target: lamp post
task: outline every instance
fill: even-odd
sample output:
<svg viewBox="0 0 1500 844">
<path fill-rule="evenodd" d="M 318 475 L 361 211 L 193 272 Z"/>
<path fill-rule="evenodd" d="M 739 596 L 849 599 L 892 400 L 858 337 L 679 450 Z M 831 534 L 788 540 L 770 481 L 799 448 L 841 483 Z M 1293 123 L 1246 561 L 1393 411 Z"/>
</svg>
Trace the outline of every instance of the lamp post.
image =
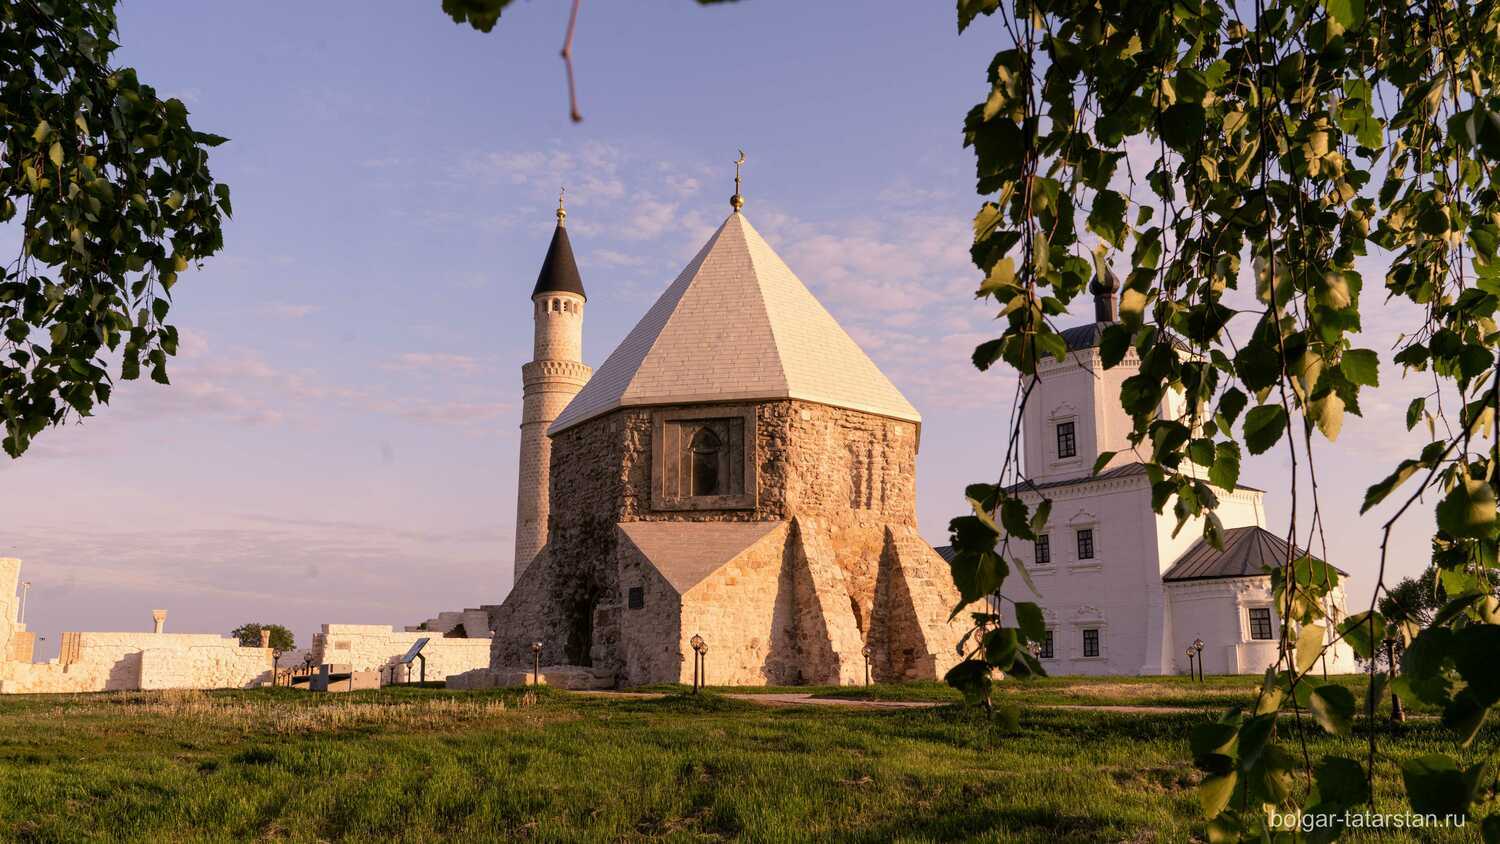
<svg viewBox="0 0 1500 844">
<path fill-rule="evenodd" d="M 1205 645 L 1201 638 L 1194 638 L 1193 647 L 1197 653 L 1197 661 L 1198 679 L 1201 683 L 1204 679 L 1204 661 L 1202 655 Z"/>
<path fill-rule="evenodd" d="M 695 634 L 690 640 L 690 645 L 694 653 L 694 664 L 693 693 L 697 694 L 700 687 L 700 661 L 702 653 L 706 645 L 705 640 L 699 635 Z"/>
<path fill-rule="evenodd" d="M 701 665 L 701 685 L 706 687 L 707 683 L 706 670 L 706 656 L 709 649 L 706 641 L 699 650 L 699 654 Z"/>
<path fill-rule="evenodd" d="M 540 655 L 543 649 L 543 643 L 539 641 L 535 641 L 530 645 L 533 656 L 533 686 L 539 685 L 539 675 Z"/>
<path fill-rule="evenodd" d="M 30 581 L 23 581 L 21 585 L 21 594 L 17 622 L 19 624 L 25 624 L 25 613 L 27 597 L 32 584 Z"/>
<path fill-rule="evenodd" d="M 873 652 L 872 648 L 868 643 L 862 647 L 861 652 L 864 658 L 865 666 L 865 685 L 868 686 L 871 684 L 871 679 L 870 658 Z"/>
<path fill-rule="evenodd" d="M 1191 680 L 1196 680 L 1196 673 L 1194 659 L 1195 655 L 1195 651 L 1192 645 L 1189 645 L 1186 649 L 1185 653 L 1189 661 L 1189 675 Z"/>
<path fill-rule="evenodd" d="M 1393 724 L 1402 723 L 1406 720 L 1403 707 L 1399 696 L 1392 686 L 1391 696 L 1392 702 L 1390 719 Z M 1395 653 L 1396 638 L 1389 635 L 1384 640 L 1387 653 L 1390 677 L 1394 677 L 1396 672 Z"/>
</svg>

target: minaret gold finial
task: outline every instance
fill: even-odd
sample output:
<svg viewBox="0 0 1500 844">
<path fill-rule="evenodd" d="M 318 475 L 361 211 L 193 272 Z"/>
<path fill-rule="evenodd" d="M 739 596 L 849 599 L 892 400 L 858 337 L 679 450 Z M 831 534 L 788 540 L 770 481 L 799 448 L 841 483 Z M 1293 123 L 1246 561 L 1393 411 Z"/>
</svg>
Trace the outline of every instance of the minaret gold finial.
<svg viewBox="0 0 1500 844">
<path fill-rule="evenodd" d="M 736 170 L 735 175 L 735 192 L 731 199 L 731 205 L 735 213 L 738 213 L 743 206 L 745 201 L 740 192 L 741 188 L 741 175 L 740 170 L 741 166 L 746 160 L 743 150 L 739 150 L 739 155 L 735 163 Z"/>
<path fill-rule="evenodd" d="M 564 226 L 567 214 L 564 205 L 564 198 L 566 189 L 564 185 L 560 190 L 558 207 L 556 213 L 557 220 L 559 226 Z"/>
</svg>

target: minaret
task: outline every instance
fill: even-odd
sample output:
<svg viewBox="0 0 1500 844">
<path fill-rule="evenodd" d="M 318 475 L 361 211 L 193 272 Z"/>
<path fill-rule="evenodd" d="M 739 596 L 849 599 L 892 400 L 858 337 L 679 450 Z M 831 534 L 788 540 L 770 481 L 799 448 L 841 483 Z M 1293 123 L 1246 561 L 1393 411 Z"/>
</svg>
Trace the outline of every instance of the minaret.
<svg viewBox="0 0 1500 844">
<path fill-rule="evenodd" d="M 561 196 L 556 214 L 557 224 L 532 295 L 534 323 L 534 359 L 522 367 L 524 401 L 520 443 L 513 585 L 521 576 L 547 540 L 548 531 L 551 442 L 545 431 L 588 380 L 593 371 L 581 361 L 583 312 L 586 297 L 565 227 L 566 214 Z"/>
</svg>

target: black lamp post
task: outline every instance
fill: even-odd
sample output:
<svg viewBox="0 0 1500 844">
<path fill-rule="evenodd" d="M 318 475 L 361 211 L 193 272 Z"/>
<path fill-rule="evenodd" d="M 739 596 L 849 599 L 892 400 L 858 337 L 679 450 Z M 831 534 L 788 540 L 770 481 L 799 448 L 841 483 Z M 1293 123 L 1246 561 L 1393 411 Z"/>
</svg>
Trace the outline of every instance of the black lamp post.
<svg viewBox="0 0 1500 844">
<path fill-rule="evenodd" d="M 695 634 L 690 640 L 690 645 L 694 653 L 693 659 L 694 663 L 693 694 L 697 694 L 700 687 L 700 661 L 702 653 L 706 646 L 706 643 L 700 635 Z"/>
<path fill-rule="evenodd" d="M 865 666 L 865 685 L 868 686 L 871 684 L 871 679 L 870 658 L 873 652 L 872 648 L 868 643 L 862 647 L 861 652 L 864 658 Z"/>
<path fill-rule="evenodd" d="M 1204 679 L 1204 661 L 1202 655 L 1205 645 L 1201 638 L 1194 638 L 1193 647 L 1197 653 L 1197 659 L 1198 679 L 1201 683 Z"/>
<path fill-rule="evenodd" d="M 1189 645 L 1186 649 L 1185 653 L 1189 661 L 1189 675 L 1191 680 L 1196 680 L 1196 672 L 1194 660 L 1195 655 L 1195 651 L 1192 645 Z"/>
<path fill-rule="evenodd" d="M 531 650 L 533 654 L 533 686 L 539 685 L 539 675 L 540 655 L 544 646 L 541 641 L 536 641 L 531 644 Z"/>
</svg>

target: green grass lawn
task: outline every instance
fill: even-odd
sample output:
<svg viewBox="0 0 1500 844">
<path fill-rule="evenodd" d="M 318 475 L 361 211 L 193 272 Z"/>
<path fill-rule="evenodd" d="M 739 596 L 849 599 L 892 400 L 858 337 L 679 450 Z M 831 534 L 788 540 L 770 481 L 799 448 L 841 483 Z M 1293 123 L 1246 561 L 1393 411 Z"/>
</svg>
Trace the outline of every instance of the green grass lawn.
<svg viewBox="0 0 1500 844">
<path fill-rule="evenodd" d="M 660 840 L 837 841 L 1188 842 L 1201 828 L 1185 735 L 1206 714 L 1148 715 L 1024 708 L 1019 731 L 1008 733 L 978 711 L 951 706 L 919 710 L 768 707 L 713 695 L 626 699 L 514 690 L 456 693 L 427 689 L 395 689 L 318 697 L 301 691 L 133 693 L 0 699 L 0 841 L 410 840 Z M 1396 762 L 1407 755 L 1454 748 L 1440 726 L 1423 721 L 1387 745 L 1377 780 L 1381 809 L 1403 812 Z M 1361 740 L 1326 738 L 1313 731 L 1310 750 L 1362 754 Z M 1066 695 L 1070 687 L 1062 680 L 1027 693 Z M 1492 749 L 1499 735 L 1490 727 L 1477 744 Z M 1464 841 L 1476 838 L 1453 833 L 1423 840 Z M 937 694 L 938 686 L 918 686 L 913 694 Z"/>
</svg>

